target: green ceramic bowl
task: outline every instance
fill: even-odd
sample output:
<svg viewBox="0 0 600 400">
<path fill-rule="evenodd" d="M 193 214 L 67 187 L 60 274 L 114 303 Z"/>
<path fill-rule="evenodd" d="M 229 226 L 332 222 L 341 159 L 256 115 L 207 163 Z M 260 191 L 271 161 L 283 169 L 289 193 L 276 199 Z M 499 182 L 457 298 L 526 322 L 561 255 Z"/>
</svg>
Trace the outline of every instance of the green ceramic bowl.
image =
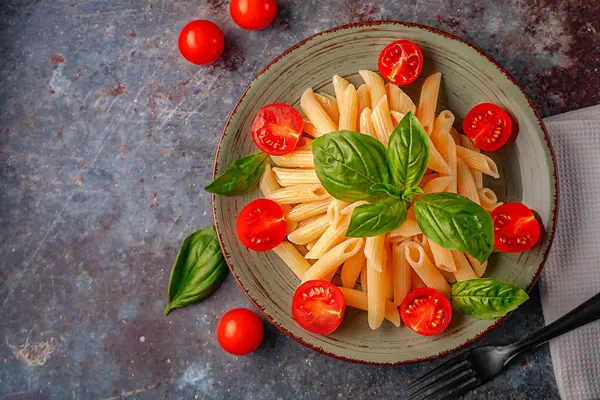
<svg viewBox="0 0 600 400">
<path fill-rule="evenodd" d="M 334 94 L 330 78 L 337 73 L 355 84 L 363 83 L 358 74 L 359 69 L 377 70 L 378 55 L 385 45 L 397 39 L 409 39 L 421 47 L 425 60 L 421 78 L 404 90 L 416 100 L 424 78 L 434 71 L 444 74 L 438 110 L 449 109 L 461 120 L 473 105 L 483 102 L 492 102 L 500 105 L 512 114 L 519 128 L 519 133 L 514 143 L 490 155 L 498 164 L 502 179 L 485 183 L 497 193 L 501 201 L 521 201 L 537 211 L 547 233 L 531 251 L 521 254 L 493 254 L 486 275 L 529 290 L 537 279 L 548 253 L 555 229 L 557 209 L 557 178 L 555 161 L 546 131 L 532 103 L 510 75 L 483 52 L 458 38 L 428 27 L 398 22 L 370 22 L 344 26 L 326 31 L 302 41 L 279 56 L 256 76 L 241 96 L 228 119 L 216 155 L 215 176 L 221 173 L 234 159 L 257 150 L 250 135 L 253 118 L 261 107 L 271 103 L 287 103 L 299 109 L 299 98 L 306 87 Z M 249 194 L 235 197 L 215 196 L 213 202 L 214 217 L 221 245 L 232 273 L 242 289 L 269 321 L 295 340 L 317 351 L 343 360 L 380 364 L 402 364 L 434 358 L 468 345 L 499 324 L 500 320 L 479 321 L 455 312 L 451 325 L 442 335 L 433 338 L 420 336 L 406 328 L 396 328 L 387 322 L 377 331 L 369 330 L 366 312 L 348 308 L 343 324 L 332 334 L 325 336 L 304 331 L 291 316 L 292 296 L 300 281 L 273 252 L 260 253 L 248 250 L 239 241 L 236 234 L 236 217 L 243 206 L 260 196 L 258 189 Z"/>
</svg>

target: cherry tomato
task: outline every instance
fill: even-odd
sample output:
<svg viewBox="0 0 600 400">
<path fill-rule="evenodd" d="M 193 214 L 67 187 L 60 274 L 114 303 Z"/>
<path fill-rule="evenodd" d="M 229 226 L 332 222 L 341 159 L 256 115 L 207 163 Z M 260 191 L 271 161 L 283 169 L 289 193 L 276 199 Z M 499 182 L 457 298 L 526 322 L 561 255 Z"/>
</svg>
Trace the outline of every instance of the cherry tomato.
<svg viewBox="0 0 600 400">
<path fill-rule="evenodd" d="M 212 22 L 207 20 L 194 20 L 183 27 L 180 33 L 178 41 L 178 46 L 182 56 L 192 63 L 200 65 L 214 63 L 221 55 L 224 48 L 224 36 L 220 28 Z"/>
<path fill-rule="evenodd" d="M 264 335 L 264 327 L 260 318 L 253 312 L 245 308 L 237 308 L 231 310 L 224 314 L 219 323 L 217 333 L 219 343 L 224 350 L 229 353 L 235 355 L 245 355 L 251 353 L 257 349 L 261 343 Z"/>
<path fill-rule="evenodd" d="M 287 234 L 288 229 L 283 210 L 277 202 L 267 199 L 259 199 L 251 202 L 242 209 L 237 220 L 237 231 L 240 241 L 248 248 L 257 251 L 264 251 L 271 250 L 283 241 Z"/>
<path fill-rule="evenodd" d="M 421 50 L 418 45 L 408 40 L 400 40 L 391 43 L 385 47 L 379 55 L 378 64 L 378 68 L 382 76 L 390 82 L 394 84 L 403 86 L 412 83 L 417 79 L 421 72 L 423 64 L 423 56 Z"/>
<path fill-rule="evenodd" d="M 417 333 L 424 336 L 433 336 L 442 333 L 448 326 L 452 318 L 452 309 L 449 300 L 441 293 L 435 289 L 423 287 L 414 289 L 405 297 L 400 306 L 400 315 L 403 322 L 411 329 Z"/>
<path fill-rule="evenodd" d="M 294 108 L 286 104 L 271 104 L 262 108 L 255 117 L 252 127 L 252 136 L 255 143 L 259 149 L 268 154 L 279 156 L 287 154 L 294 150 L 302 134 L 303 128 L 303 120 L 301 114 Z"/>
<path fill-rule="evenodd" d="M 292 303 L 292 314 L 297 323 L 305 329 L 313 333 L 320 334 L 328 334 L 336 330 L 340 325 L 344 317 L 346 305 L 344 297 L 340 289 L 330 282 L 323 280 L 311 280 L 302 284 L 296 289 Z"/>
<path fill-rule="evenodd" d="M 265 28 L 270 25 L 275 18 L 277 10 L 276 0 L 232 0 L 230 3 L 230 14 L 235 23 L 241 28 L 249 30 L 259 30 Z"/>
<path fill-rule="evenodd" d="M 493 210 L 491 214 L 494 224 L 494 243 L 496 248 L 503 252 L 522 252 L 531 249 L 539 239 L 541 232 L 540 225 L 531 210 L 525 205 L 521 203 L 513 202 L 503 204 Z"/>
<path fill-rule="evenodd" d="M 512 121 L 508 113 L 498 106 L 491 103 L 482 103 L 472 108 L 467 114 L 463 122 L 463 129 L 467 137 L 474 141 L 475 145 L 481 150 L 490 152 L 495 151 L 502 147 L 510 137 L 512 130 Z"/>
</svg>

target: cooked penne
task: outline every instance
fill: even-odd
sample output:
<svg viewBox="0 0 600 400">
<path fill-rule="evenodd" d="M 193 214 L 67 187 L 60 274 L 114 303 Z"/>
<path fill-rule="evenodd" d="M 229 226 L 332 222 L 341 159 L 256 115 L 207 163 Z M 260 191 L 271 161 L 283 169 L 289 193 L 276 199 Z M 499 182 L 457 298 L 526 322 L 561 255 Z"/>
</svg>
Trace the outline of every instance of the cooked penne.
<svg viewBox="0 0 600 400">
<path fill-rule="evenodd" d="M 313 124 L 308 118 L 304 118 L 303 121 L 303 132 L 313 137 L 314 138 L 318 137 L 320 135 L 316 128 Z"/>
<path fill-rule="evenodd" d="M 451 129 L 455 119 L 454 115 L 449 110 L 443 110 L 434 121 L 433 131 L 431 135 L 431 140 L 434 144 L 450 168 L 450 174 L 447 174 L 452 177 L 452 179 L 448 188 L 448 191 L 452 193 L 457 193 L 457 161 L 456 144 L 450 133 L 450 129 Z"/>
<path fill-rule="evenodd" d="M 277 190 L 281 188 L 277 181 L 276 177 L 272 170 L 271 166 L 268 163 L 265 167 L 265 170 L 259 182 L 259 188 L 265 197 L 269 196 L 271 194 Z"/>
<path fill-rule="evenodd" d="M 329 220 L 326 214 L 321 216 L 320 216 L 299 227 L 288 235 L 288 240 L 293 243 L 303 245 L 318 239 L 326 230 L 329 226 Z"/>
<path fill-rule="evenodd" d="M 332 225 L 336 226 L 342 222 L 345 217 L 342 213 L 343 209 L 344 209 L 350 204 L 348 203 L 334 198 L 329 205 L 327 210 L 327 214 Z"/>
<path fill-rule="evenodd" d="M 390 116 L 387 100 L 387 95 L 384 95 L 381 99 L 372 110 L 371 118 L 378 140 L 386 146 L 392 133 L 394 126 Z"/>
<path fill-rule="evenodd" d="M 411 218 L 407 218 L 404 223 L 395 229 L 389 232 L 387 235 L 388 240 L 391 238 L 400 236 L 404 237 L 408 237 L 423 233 L 415 220 Z"/>
<path fill-rule="evenodd" d="M 480 151 L 475 145 L 467 136 L 463 135 L 459 135 L 460 141 L 456 144 L 460 143 L 461 146 L 469 150 L 471 150 L 477 153 L 480 153 Z M 483 188 L 483 179 L 482 172 L 472 168 L 472 173 L 474 177 L 476 186 L 478 188 Z M 454 131 L 458 136 L 458 131 L 457 133 L 455 129 Z"/>
<path fill-rule="evenodd" d="M 454 273 L 455 277 L 458 282 L 472 279 L 476 279 L 477 277 L 472 268 L 464 253 L 454 250 L 452 252 L 456 265 L 457 269 Z"/>
<path fill-rule="evenodd" d="M 359 119 L 359 127 L 360 133 L 371 136 L 372 137 L 377 138 L 377 134 L 373 125 L 372 118 L 372 112 L 370 108 L 365 108 L 361 113 Z"/>
<path fill-rule="evenodd" d="M 390 244 L 386 243 L 384 248 L 385 260 L 384 277 L 385 295 L 385 299 L 390 301 L 394 301 L 394 276 L 393 259 Z"/>
<path fill-rule="evenodd" d="M 407 261 L 423 281 L 427 287 L 433 288 L 439 291 L 445 296 L 449 298 L 451 293 L 450 288 L 447 281 L 435 267 L 425 253 L 422 246 L 414 242 L 406 242 L 405 253 Z"/>
<path fill-rule="evenodd" d="M 363 84 L 358 87 L 357 91 L 358 101 L 358 110 L 357 127 L 360 127 L 360 117 L 363 110 L 367 108 L 371 109 L 370 96 L 370 92 L 368 86 L 365 84 Z"/>
<path fill-rule="evenodd" d="M 359 73 L 362 78 L 369 88 L 370 97 L 371 101 L 371 106 L 373 107 L 380 102 L 380 101 L 386 95 L 386 106 L 387 104 L 387 98 L 384 84 L 384 80 L 376 73 L 372 71 L 368 70 L 360 70 Z"/>
<path fill-rule="evenodd" d="M 314 246 L 317 240 L 315 240 L 308 243 L 307 242 L 305 246 L 307 250 L 308 251 L 304 254 L 304 258 L 308 253 Z"/>
<path fill-rule="evenodd" d="M 336 75 L 332 78 L 335 94 L 335 96 L 337 100 L 338 105 L 338 109 L 341 110 L 343 106 L 343 95 L 345 91 L 349 84 L 349 82 L 343 78 L 337 75 Z"/>
<path fill-rule="evenodd" d="M 335 246 L 342 242 L 345 238 L 345 234 L 347 231 L 350 221 L 350 217 L 346 217 L 341 221 L 335 224 L 330 218 L 330 225 L 305 256 L 308 259 L 318 259 Z"/>
<path fill-rule="evenodd" d="M 385 265 L 383 265 L 383 270 L 379 272 L 373 262 L 367 258 L 367 282 L 369 290 L 367 292 L 368 310 L 368 322 L 371 329 L 374 330 L 380 327 L 383 321 L 385 310 L 385 297 L 386 293 L 385 284 Z"/>
<path fill-rule="evenodd" d="M 312 150 L 296 150 L 282 156 L 271 156 L 271 159 L 278 167 L 298 168 L 315 169 L 314 160 Z"/>
<path fill-rule="evenodd" d="M 457 270 L 451 250 L 446 249 L 429 239 L 427 239 L 431 252 L 435 266 L 439 269 L 454 273 Z"/>
<path fill-rule="evenodd" d="M 366 259 L 363 252 L 358 252 L 353 256 L 346 260 L 343 265 L 341 274 L 342 286 L 346 288 L 354 288 L 355 285 L 363 267 L 366 265 Z"/>
<path fill-rule="evenodd" d="M 404 118 L 405 114 L 392 110 L 390 110 L 390 116 L 391 116 L 393 121 L 392 121 L 394 125 L 398 125 L 403 118 Z"/>
<path fill-rule="evenodd" d="M 360 206 L 366 204 L 370 204 L 366 201 L 362 201 L 361 199 L 361 201 L 357 201 L 347 206 L 343 209 L 342 208 L 341 215 L 347 216 L 345 215 L 350 215 L 353 213 L 354 209 Z"/>
<path fill-rule="evenodd" d="M 352 238 L 344 241 L 334 247 L 326 253 L 318 260 L 316 261 L 306 273 L 304 277 L 303 282 L 320 279 L 326 276 L 333 271 L 334 271 L 349 258 L 363 249 L 363 239 Z"/>
<path fill-rule="evenodd" d="M 438 172 L 433 172 L 424 175 L 419 184 L 419 187 L 422 189 L 432 180 L 441 176 L 440 175 Z"/>
<path fill-rule="evenodd" d="M 498 200 L 496 195 L 491 189 L 487 188 L 483 188 L 481 189 L 477 189 L 478 194 L 480 202 L 480 203 L 483 207 L 485 205 L 489 206 L 493 204 L 497 203 Z"/>
<path fill-rule="evenodd" d="M 367 237 L 365 243 L 364 253 L 367 260 L 371 262 L 371 266 L 377 270 L 378 272 L 382 272 L 383 270 L 385 258 L 385 234 L 375 236 Z"/>
<path fill-rule="evenodd" d="M 389 106 L 390 110 L 396 111 L 400 113 L 405 114 L 409 112 L 416 113 L 416 106 L 412 100 L 401 88 L 394 84 L 388 83 L 386 86 L 386 90 L 388 97 L 390 105 Z"/>
<path fill-rule="evenodd" d="M 473 176 L 470 169 L 462 159 L 457 159 L 457 173 L 458 193 L 468 198 L 479 205 L 480 203 L 479 197 Z"/>
<path fill-rule="evenodd" d="M 335 268 L 329 273 L 320 279 L 326 280 L 330 282 L 332 281 L 335 276 L 337 272 L 337 268 Z"/>
<path fill-rule="evenodd" d="M 416 116 L 419 120 L 425 130 L 428 134 L 432 133 L 440 86 L 441 80 L 441 73 L 435 73 L 428 77 L 423 84 L 418 107 L 416 112 Z"/>
<path fill-rule="evenodd" d="M 449 283 L 454 283 L 456 282 L 456 278 L 454 274 L 454 273 L 439 269 L 438 269 L 439 271 L 442 275 L 447 281 Z"/>
<path fill-rule="evenodd" d="M 451 176 L 442 176 L 437 178 L 433 179 L 428 183 L 427 183 L 423 189 L 424 194 L 436 193 L 443 192 L 447 191 L 453 179 Z"/>
<path fill-rule="evenodd" d="M 347 306 L 366 311 L 368 310 L 368 302 L 367 293 L 349 288 L 344 287 L 340 287 Z M 384 317 L 394 325 L 394 326 L 399 327 L 401 323 L 400 315 L 396 305 L 390 301 L 385 301 Z"/>
<path fill-rule="evenodd" d="M 315 94 L 321 105 L 326 112 L 334 123 L 338 123 L 340 116 L 340 109 L 339 111 L 336 98 L 326 94 Z"/>
<path fill-rule="evenodd" d="M 454 140 L 457 146 L 462 144 L 460 136 L 464 136 L 462 135 L 460 135 L 456 129 L 457 128 L 452 127 L 450 130 L 450 133 Z"/>
<path fill-rule="evenodd" d="M 360 283 L 362 291 L 366 293 L 368 288 L 367 277 L 367 269 L 366 260 L 365 258 L 365 263 L 361 271 L 360 276 Z"/>
<path fill-rule="evenodd" d="M 497 166 L 493 160 L 489 157 L 485 155 L 472 150 L 467 149 L 461 146 L 456 147 L 457 156 L 465 162 L 469 167 L 495 178 L 499 178 L 499 172 Z"/>
<path fill-rule="evenodd" d="M 277 190 L 265 196 L 266 197 L 281 204 L 293 204 L 323 200 L 331 197 L 327 191 L 319 184 L 315 184 L 311 185 L 300 185 L 285 187 Z"/>
<path fill-rule="evenodd" d="M 285 187 L 293 186 L 298 185 L 309 185 L 320 184 L 319 180 L 314 169 L 291 169 L 276 167 L 272 168 L 275 175 L 280 186 Z"/>
<path fill-rule="evenodd" d="M 299 140 L 299 141 L 295 149 L 295 151 L 309 150 L 310 152 L 312 149 L 312 141 L 313 139 L 306 136 L 302 136 Z M 306 120 L 304 120 L 305 122 L 306 124 Z M 280 165 L 283 166 L 285 165 Z"/>
<path fill-rule="evenodd" d="M 277 246 L 273 250 L 296 275 L 300 280 L 302 280 L 306 272 L 311 266 L 308 262 L 296 248 L 296 247 L 287 241 L 284 241 Z"/>
<path fill-rule="evenodd" d="M 433 143 L 430 137 L 429 141 L 430 149 L 430 156 L 428 164 L 428 168 L 432 170 L 437 171 L 444 175 L 450 176 L 452 171 L 450 167 L 440 153 Z"/>
<path fill-rule="evenodd" d="M 288 214 L 287 219 L 295 221 L 303 221 L 314 216 L 322 214 L 327 212 L 328 207 L 332 200 L 331 198 L 324 200 L 306 203 L 302 203 L 292 208 Z"/>
<path fill-rule="evenodd" d="M 486 212 L 490 213 L 496 208 L 503 204 L 503 202 L 496 202 L 496 203 L 488 205 L 482 205 L 482 206 Z"/>
<path fill-rule="evenodd" d="M 359 117 L 358 110 L 358 96 L 354 85 L 349 84 L 343 94 L 344 96 L 343 105 L 340 110 L 339 125 L 339 130 L 344 130 L 357 131 L 357 121 Z"/>
<path fill-rule="evenodd" d="M 469 255 L 470 254 L 465 254 L 470 264 L 473 271 L 478 278 L 481 278 L 485 272 L 488 263 L 487 259 L 485 262 L 481 263 L 475 258 Z"/>
<path fill-rule="evenodd" d="M 399 306 L 405 297 L 411 290 L 411 268 L 406 259 L 405 250 L 406 245 L 403 243 L 392 245 L 392 251 L 393 287 L 394 291 L 393 302 L 396 306 Z"/>
<path fill-rule="evenodd" d="M 411 268 L 411 290 L 414 289 L 426 287 L 425 283 L 423 281 L 415 271 Z"/>
<path fill-rule="evenodd" d="M 317 99 L 311 88 L 307 88 L 302 95 L 300 104 L 303 112 L 305 113 L 316 129 L 316 135 L 318 136 L 338 130 L 337 124 L 335 124 Z"/>
</svg>

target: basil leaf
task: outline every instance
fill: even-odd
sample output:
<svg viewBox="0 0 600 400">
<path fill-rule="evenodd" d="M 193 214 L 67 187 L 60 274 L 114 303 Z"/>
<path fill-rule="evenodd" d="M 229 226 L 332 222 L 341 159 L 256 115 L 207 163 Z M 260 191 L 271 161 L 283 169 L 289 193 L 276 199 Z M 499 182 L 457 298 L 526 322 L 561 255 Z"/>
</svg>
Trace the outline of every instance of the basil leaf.
<svg viewBox="0 0 600 400">
<path fill-rule="evenodd" d="M 372 186 L 379 183 L 389 183 L 390 179 L 388 168 L 386 163 L 385 146 L 372 137 L 351 131 L 338 131 L 320 137 L 312 141 L 312 148 L 317 176 L 325 189 L 334 197 L 340 200 L 351 202 L 362 200 L 374 202 L 386 197 L 385 193 L 369 191 Z"/>
<path fill-rule="evenodd" d="M 523 290 L 513 285 L 500 281 L 492 279 L 474 279 L 455 283 L 451 288 L 452 298 L 461 310 L 465 313 L 477 319 L 495 319 L 503 316 L 515 309 L 529 298 L 528 294 Z"/>
<path fill-rule="evenodd" d="M 445 248 L 465 252 L 483 263 L 493 251 L 494 234 L 492 218 L 483 208 L 465 197 L 454 193 L 433 193 L 418 198 L 414 203 L 415 213 L 418 225 L 425 235 L 436 243 Z"/>
<path fill-rule="evenodd" d="M 345 235 L 348 237 L 366 237 L 379 235 L 391 231 L 406 221 L 406 202 L 392 198 L 388 198 L 376 204 L 367 204 L 358 207 L 353 211 L 348 229 Z"/>
<path fill-rule="evenodd" d="M 257 152 L 244 157 L 234 160 L 224 173 L 209 185 L 205 187 L 206 191 L 220 195 L 230 196 L 243 194 L 248 192 L 256 186 L 263 174 L 268 157 L 265 153 Z"/>
<path fill-rule="evenodd" d="M 393 131 L 388 143 L 387 156 L 387 160 L 390 172 L 393 179 L 394 183 L 402 188 L 410 188 L 418 185 L 426 170 L 429 160 L 430 149 L 428 136 L 418 119 L 409 111 L 403 118 Z"/>
<path fill-rule="evenodd" d="M 422 189 L 418 187 L 413 187 L 415 188 L 409 188 L 405 189 L 402 193 L 402 199 L 408 202 L 412 202 L 414 195 L 420 194 L 424 193 Z"/>
<path fill-rule="evenodd" d="M 228 269 L 219 244 L 214 227 L 211 226 L 193 233 L 186 238 L 182 244 L 171 272 L 168 293 L 169 302 L 164 312 L 167 316 L 172 309 L 182 307 L 202 301 L 218 289 L 227 274 Z"/>
<path fill-rule="evenodd" d="M 382 192 L 386 194 L 387 196 L 395 198 L 400 200 L 402 197 L 403 192 L 398 188 L 393 185 L 385 183 L 380 183 L 373 185 L 370 189 L 370 193 L 373 194 L 377 194 L 377 192 Z"/>
</svg>

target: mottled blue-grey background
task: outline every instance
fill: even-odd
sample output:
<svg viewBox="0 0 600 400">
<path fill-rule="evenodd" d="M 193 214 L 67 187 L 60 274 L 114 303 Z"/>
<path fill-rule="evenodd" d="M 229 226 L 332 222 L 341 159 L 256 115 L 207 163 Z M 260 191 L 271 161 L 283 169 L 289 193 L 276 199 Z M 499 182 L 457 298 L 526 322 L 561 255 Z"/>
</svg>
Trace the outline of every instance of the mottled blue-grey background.
<svg viewBox="0 0 600 400">
<path fill-rule="evenodd" d="M 460 36 L 487 51 L 516 77 L 544 116 L 600 103 L 600 1 L 454 0 L 403 0 L 364 2 L 353 0 L 280 0 L 278 17 L 271 27 L 259 32 L 242 31 L 230 19 L 226 0 L 2 0 L 0 6 L 0 390 L 1 399 L 169 398 L 232 399 L 295 398 L 396 398 L 407 382 L 440 361 L 395 367 L 364 366 L 337 361 L 308 350 L 267 325 L 264 345 L 250 357 L 233 357 L 221 351 L 214 336 L 218 318 L 231 307 L 251 305 L 230 276 L 218 293 L 206 302 L 163 316 L 169 271 L 179 243 L 188 233 L 212 223 L 210 198 L 202 189 L 211 177 L 214 151 L 226 116 L 243 88 L 260 68 L 292 44 L 322 30 L 350 22 L 380 19 L 404 20 L 430 25 Z M 547 347 L 543 347 L 516 360 L 503 376 L 467 396 L 472 399 L 557 399 L 558 394 Z M 198 67 L 183 60 L 176 48 L 177 33 L 189 19 L 208 18 L 221 25 L 227 40 L 224 57 L 212 66 Z M 543 325 L 538 295 L 535 289 L 530 300 L 481 342 L 502 343 L 532 332 Z"/>
</svg>

